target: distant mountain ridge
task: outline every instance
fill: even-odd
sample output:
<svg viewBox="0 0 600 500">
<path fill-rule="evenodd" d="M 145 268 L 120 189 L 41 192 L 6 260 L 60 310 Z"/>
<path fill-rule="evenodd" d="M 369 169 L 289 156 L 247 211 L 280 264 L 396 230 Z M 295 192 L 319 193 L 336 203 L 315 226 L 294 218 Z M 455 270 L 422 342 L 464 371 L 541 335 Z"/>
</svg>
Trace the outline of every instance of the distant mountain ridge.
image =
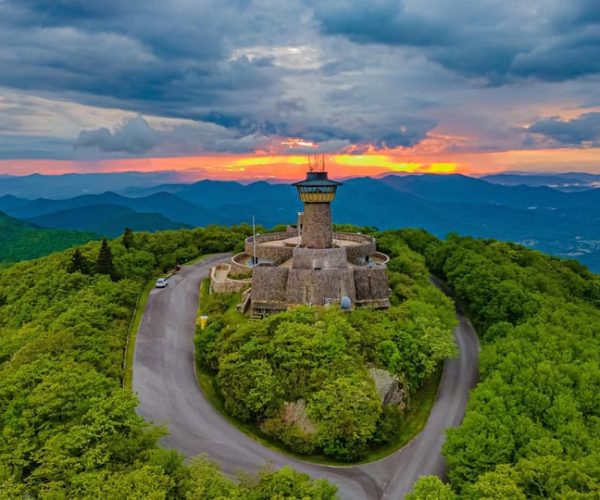
<svg viewBox="0 0 600 500">
<path fill-rule="evenodd" d="M 600 187 L 600 174 L 580 173 L 573 172 L 569 173 L 545 174 L 509 173 L 503 173 L 483 176 L 482 179 L 488 182 L 509 186 L 521 185 L 536 186 L 544 186 L 569 192 L 585 190 Z"/>
<path fill-rule="evenodd" d="M 379 178 L 352 178 L 344 182 L 332 207 L 334 222 L 376 226 L 382 229 L 410 226 L 422 227 L 441 237 L 452 231 L 462 234 L 515 241 L 556 254 L 576 258 L 600 271 L 600 189 L 582 190 L 567 192 L 543 186 L 505 185 L 457 174 L 447 175 L 424 175 L 390 175 Z M 191 184 L 172 184 L 124 189 L 119 193 L 111 192 L 95 195 L 85 195 L 63 200 L 40 199 L 31 201 L 10 197 L 0 197 L 0 208 L 15 217 L 24 218 L 48 227 L 66 227 L 104 231 L 110 226 L 111 234 L 119 234 L 125 222 L 134 228 L 161 229 L 171 227 L 250 223 L 254 214 L 258 223 L 268 227 L 283 223 L 294 223 L 302 206 L 292 185 L 257 182 L 246 185 L 237 182 L 204 180 Z M 102 211 L 112 215 L 106 219 L 93 217 L 93 206 L 105 206 Z"/>
<path fill-rule="evenodd" d="M 34 174 L 22 176 L 6 175 L 0 175 L 0 196 L 8 194 L 27 199 L 48 198 L 63 199 L 78 196 L 84 194 L 98 194 L 107 191 L 116 191 L 128 186 L 146 187 L 178 180 L 181 176 L 176 172 L 168 171 L 160 172 L 125 172 L 103 173 L 71 173 L 55 175 Z"/>
</svg>

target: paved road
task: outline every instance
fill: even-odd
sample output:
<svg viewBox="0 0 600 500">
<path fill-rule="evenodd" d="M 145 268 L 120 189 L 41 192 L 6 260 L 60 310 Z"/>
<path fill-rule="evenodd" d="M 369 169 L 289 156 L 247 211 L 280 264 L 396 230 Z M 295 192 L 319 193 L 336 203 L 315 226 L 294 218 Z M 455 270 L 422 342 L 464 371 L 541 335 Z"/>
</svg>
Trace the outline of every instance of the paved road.
<svg viewBox="0 0 600 500">
<path fill-rule="evenodd" d="M 318 465 L 291 458 L 262 446 L 235 428 L 214 409 L 200 390 L 195 377 L 193 337 L 200 281 L 207 276 L 211 266 L 226 255 L 215 255 L 193 266 L 187 266 L 171 279 L 168 288 L 152 290 L 137 335 L 133 372 L 133 388 L 140 398 L 139 413 L 149 421 L 167 425 L 170 433 L 160 441 L 164 447 L 177 449 L 189 457 L 204 453 L 218 462 L 226 473 L 232 474 L 240 470 L 254 473 L 268 462 L 276 466 L 288 464 L 315 477 L 326 478 L 338 484 L 341 498 L 353 500 L 400 499 L 409 491 L 418 477 L 427 474 L 445 475 L 445 464 L 440 452 L 446 428 L 458 425 L 463 418 L 469 391 L 476 384 L 479 346 L 476 335 L 467 318 L 458 313 L 460 322 L 455 334 L 460 350 L 460 357 L 445 363 L 438 396 L 424 430 L 405 447 L 394 454 L 376 462 L 364 465 L 341 467 Z"/>
</svg>

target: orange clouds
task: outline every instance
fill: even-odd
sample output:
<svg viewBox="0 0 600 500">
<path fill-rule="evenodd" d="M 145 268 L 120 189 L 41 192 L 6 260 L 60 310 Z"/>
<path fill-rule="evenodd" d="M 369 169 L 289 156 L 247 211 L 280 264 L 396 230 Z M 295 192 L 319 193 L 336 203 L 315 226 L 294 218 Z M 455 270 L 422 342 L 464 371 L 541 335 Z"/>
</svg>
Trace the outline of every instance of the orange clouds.
<svg viewBox="0 0 600 500">
<path fill-rule="evenodd" d="M 600 148 L 579 149 L 571 148 L 540 150 L 517 150 L 498 152 L 483 152 L 449 153 L 433 149 L 429 151 L 402 151 L 391 151 L 387 154 L 337 155 L 326 155 L 328 170 L 332 177 L 375 176 L 387 173 L 451 173 L 482 174 L 506 170 L 545 171 L 577 171 L 600 172 Z M 18 175 L 37 173 L 48 174 L 133 171 L 143 172 L 176 171 L 181 181 L 193 181 L 199 179 L 232 179 L 247 181 L 263 179 L 270 180 L 292 180 L 302 177 L 306 168 L 306 155 L 213 155 L 209 156 L 137 158 L 88 161 L 60 160 L 0 160 L 0 173 Z"/>
</svg>

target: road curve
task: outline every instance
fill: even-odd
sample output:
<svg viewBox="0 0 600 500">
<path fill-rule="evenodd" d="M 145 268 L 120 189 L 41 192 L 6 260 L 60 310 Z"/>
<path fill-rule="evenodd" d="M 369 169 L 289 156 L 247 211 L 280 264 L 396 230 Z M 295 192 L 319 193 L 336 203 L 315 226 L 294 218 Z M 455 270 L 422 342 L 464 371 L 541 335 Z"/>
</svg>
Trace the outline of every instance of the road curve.
<svg viewBox="0 0 600 500">
<path fill-rule="evenodd" d="M 363 465 L 341 467 L 313 464 L 296 459 L 264 447 L 234 427 L 215 410 L 198 386 L 195 373 L 193 340 L 200 282 L 207 277 L 211 266 L 227 256 L 222 254 L 209 257 L 194 265 L 183 267 L 179 273 L 171 278 L 168 287 L 151 291 L 136 339 L 133 373 L 133 389 L 138 395 L 140 402 L 137 412 L 148 420 L 160 425 L 166 425 L 170 433 L 160 441 L 164 447 L 178 450 L 189 457 L 204 453 L 217 462 L 228 475 L 239 471 L 256 472 L 268 462 L 278 467 L 287 464 L 316 478 L 323 477 L 338 484 L 340 498 L 352 500 L 400 499 L 411 489 L 414 482 L 422 475 L 432 474 L 443 476 L 445 472 L 445 462 L 441 454 L 445 430 L 460 423 L 464 415 L 469 391 L 475 384 L 477 379 L 479 344 L 472 326 L 464 315 L 457 313 L 459 322 L 454 334 L 460 349 L 460 357 L 445 362 L 437 399 L 423 431 L 406 446 L 397 452 L 379 461 Z"/>
</svg>

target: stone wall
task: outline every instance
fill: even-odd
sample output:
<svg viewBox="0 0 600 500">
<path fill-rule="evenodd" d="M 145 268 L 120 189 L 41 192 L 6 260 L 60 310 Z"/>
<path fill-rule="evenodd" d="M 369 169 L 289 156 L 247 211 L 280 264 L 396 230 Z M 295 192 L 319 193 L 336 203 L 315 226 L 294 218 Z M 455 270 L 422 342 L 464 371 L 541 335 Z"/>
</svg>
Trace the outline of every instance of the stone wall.
<svg viewBox="0 0 600 500">
<path fill-rule="evenodd" d="M 359 258 L 375 255 L 376 249 L 376 242 L 374 238 L 370 236 L 356 233 L 345 233 L 342 232 L 334 234 L 334 239 L 352 241 L 357 244 L 346 247 L 348 259 L 351 262 Z"/>
<path fill-rule="evenodd" d="M 294 247 L 280 247 L 262 246 L 258 246 L 257 251 L 257 258 L 272 261 L 276 264 L 280 264 L 292 258 Z"/>
<path fill-rule="evenodd" d="M 390 258 L 388 255 L 378 251 L 372 256 L 377 259 L 378 259 L 379 263 L 378 261 L 379 264 L 387 265 L 388 261 L 389 263 Z"/>
<path fill-rule="evenodd" d="M 333 232 L 331 222 L 331 216 L 330 203 L 304 203 L 303 225 L 302 240 L 302 246 L 309 248 L 318 248 L 316 249 L 331 248 L 333 241 Z"/>
<path fill-rule="evenodd" d="M 285 304 L 286 296 L 286 290 L 288 279 L 288 273 L 289 269 L 284 267 L 266 266 L 260 265 L 253 268 L 253 274 L 251 294 L 251 299 L 254 307 L 255 303 L 268 302 L 282 303 Z"/>
<path fill-rule="evenodd" d="M 343 295 L 349 296 L 353 302 L 355 298 L 355 287 L 353 273 L 352 269 L 349 268 L 345 269 L 326 269 L 320 270 L 298 269 L 290 269 L 288 276 L 287 285 L 286 301 L 291 304 L 300 304 L 323 305 L 332 300 L 339 301 Z"/>
<path fill-rule="evenodd" d="M 244 252 L 234 255 L 229 263 L 231 267 L 231 275 L 241 274 L 245 274 L 252 271 L 252 267 L 240 263 L 241 260 L 248 258 L 248 255 Z"/>
<path fill-rule="evenodd" d="M 292 265 L 294 269 L 345 269 L 349 267 L 345 248 L 338 248 L 316 249 L 298 247 L 293 250 L 293 263 Z"/>
<path fill-rule="evenodd" d="M 358 268 L 354 270 L 354 275 L 356 294 L 356 301 L 359 306 L 361 303 L 373 301 L 379 304 L 387 301 L 387 306 L 389 306 L 389 288 L 387 270 L 386 266 L 377 266 L 373 267 Z M 380 304 L 383 308 L 386 306 Z"/>
<path fill-rule="evenodd" d="M 280 246 L 268 246 L 260 244 L 270 241 L 283 240 L 297 236 L 296 232 L 280 232 L 278 233 L 270 233 L 258 236 L 257 238 L 256 253 L 257 258 L 277 262 L 275 263 L 280 263 L 284 262 L 292 257 L 294 247 Z M 253 237 L 248 237 L 245 242 L 245 253 L 252 256 L 254 251 L 253 244 Z"/>
<path fill-rule="evenodd" d="M 297 231 L 293 230 L 292 231 L 276 232 L 261 234 L 256 237 L 257 246 L 263 243 L 273 241 L 282 240 L 295 237 L 297 236 Z M 247 252 L 252 249 L 253 241 L 254 236 L 248 236 L 245 241 L 245 248 Z"/>
<path fill-rule="evenodd" d="M 347 255 L 348 260 L 352 262 L 356 259 L 368 256 L 374 255 L 376 251 L 376 247 L 375 242 L 366 242 L 358 245 L 346 247 Z"/>
<path fill-rule="evenodd" d="M 250 286 L 252 282 L 252 279 L 241 279 L 239 280 L 230 278 L 229 275 L 231 272 L 231 264 L 218 264 L 211 269 L 210 279 L 211 283 L 211 290 L 216 293 L 236 293 L 242 291 Z M 217 278 L 218 273 L 226 273 L 225 277 Z"/>
</svg>

